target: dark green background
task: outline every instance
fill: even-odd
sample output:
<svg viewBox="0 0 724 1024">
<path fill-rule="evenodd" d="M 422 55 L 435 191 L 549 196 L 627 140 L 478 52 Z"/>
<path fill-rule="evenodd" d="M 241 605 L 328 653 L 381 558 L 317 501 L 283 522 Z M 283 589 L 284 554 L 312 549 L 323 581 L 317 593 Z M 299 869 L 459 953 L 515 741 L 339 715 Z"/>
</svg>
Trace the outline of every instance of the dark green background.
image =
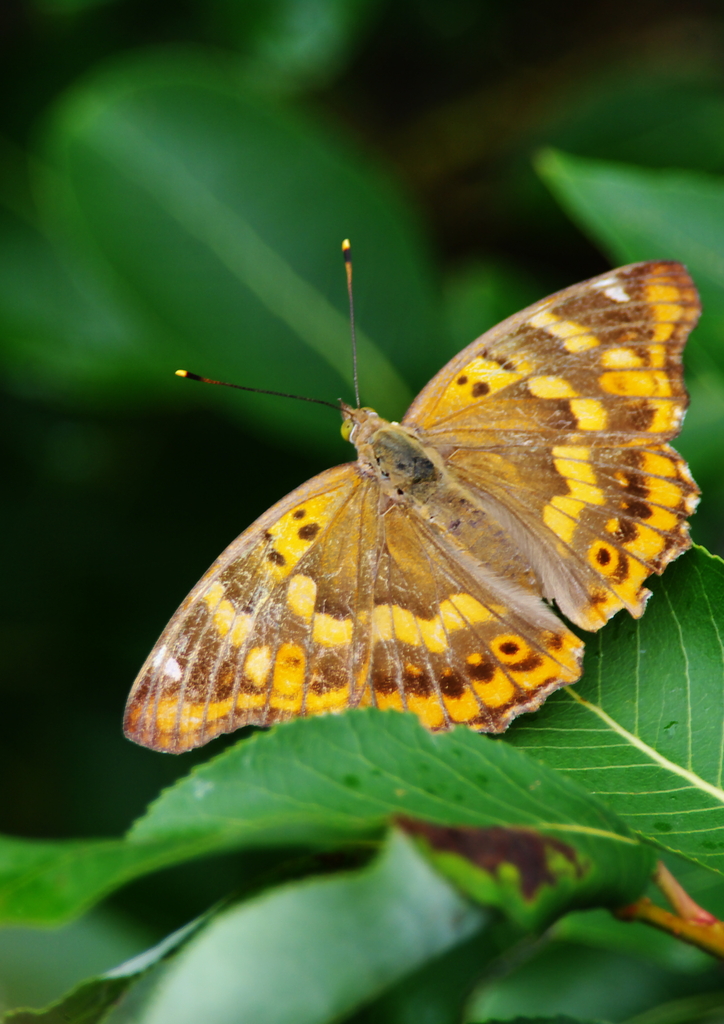
<svg viewBox="0 0 724 1024">
<path fill-rule="evenodd" d="M 349 233 L 354 244 L 358 325 L 388 357 L 413 393 L 452 353 L 496 321 L 549 292 L 605 270 L 609 261 L 565 214 L 534 170 L 535 153 L 548 145 L 582 157 L 721 174 L 724 170 L 724 12 L 716 2 L 503 3 L 499 0 L 353 0 L 348 2 L 197 0 L 166 4 L 152 0 L 5 0 L 0 13 L 0 443 L 2 447 L 2 791 L 0 831 L 38 838 L 117 835 L 161 788 L 211 751 L 172 759 L 125 742 L 120 727 L 124 699 L 141 662 L 176 605 L 223 547 L 269 505 L 314 473 L 348 456 L 333 411 L 202 388 L 172 377 L 178 366 L 271 389 L 291 387 L 327 400 L 352 397 L 347 382 L 187 242 L 179 239 L 145 194 L 115 180 L 105 157 L 87 143 L 96 99 L 166 75 L 179 83 L 169 101 L 141 104 L 151 135 L 172 116 L 179 138 L 217 185 L 222 167 L 231 198 L 244 180 L 244 209 L 301 275 L 308 273 L 342 323 L 339 345 L 344 346 L 345 289 L 338 243 Z M 113 898 L 110 946 L 123 934 L 153 938 L 205 908 L 240 878 L 240 861 L 232 859 L 174 870 L 135 884 Z M 722 453 L 705 420 L 682 446 L 705 491 L 692 534 L 713 551 L 724 552 Z M 724 341 L 704 368 L 714 424 L 724 408 Z M 235 89 L 246 111 L 243 138 L 233 135 L 238 111 L 223 96 Z M 362 359 L 362 401 L 371 401 L 378 379 Z M 194 104 L 199 88 L 215 95 L 216 122 Z M 266 346 L 273 359 L 246 355 Z"/>
</svg>

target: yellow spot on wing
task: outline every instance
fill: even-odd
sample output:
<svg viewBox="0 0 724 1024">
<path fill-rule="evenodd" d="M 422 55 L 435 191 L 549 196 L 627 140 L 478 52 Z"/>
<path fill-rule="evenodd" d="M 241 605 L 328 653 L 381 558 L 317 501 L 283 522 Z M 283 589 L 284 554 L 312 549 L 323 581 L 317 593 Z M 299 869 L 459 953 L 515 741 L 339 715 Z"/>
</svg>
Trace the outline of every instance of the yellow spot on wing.
<svg viewBox="0 0 724 1024">
<path fill-rule="evenodd" d="M 601 430 L 605 429 L 607 422 L 607 416 L 605 408 L 599 400 L 595 399 L 571 399 L 570 404 L 571 412 L 576 418 L 578 427 L 583 430 Z"/>
<path fill-rule="evenodd" d="M 680 292 L 677 286 L 657 284 L 651 284 L 646 287 L 646 298 L 649 303 L 676 303 L 680 297 Z"/>
<path fill-rule="evenodd" d="M 250 634 L 253 622 L 253 615 L 246 613 L 242 613 L 237 618 L 232 628 L 230 638 L 232 643 L 237 646 L 241 646 Z"/>
<path fill-rule="evenodd" d="M 156 728 L 165 733 L 169 733 L 175 728 L 177 715 L 179 710 L 179 704 L 177 699 L 169 698 L 159 700 L 156 708 L 154 722 Z"/>
<path fill-rule="evenodd" d="M 545 330 L 550 334 L 562 340 L 567 351 L 575 353 L 600 345 L 599 339 L 584 326 L 574 321 L 562 319 L 547 311 L 543 310 L 531 317 L 528 322 L 531 326 Z"/>
<path fill-rule="evenodd" d="M 565 495 L 556 495 L 551 500 L 550 505 L 554 508 L 559 510 L 569 516 L 576 518 L 579 516 L 581 511 L 584 506 L 584 502 Z"/>
<path fill-rule="evenodd" d="M 321 713 L 327 711 L 342 710 L 349 705 L 350 689 L 349 684 L 336 689 L 328 690 L 318 693 L 311 688 L 308 690 L 305 707 L 306 713 L 311 714 Z"/>
<path fill-rule="evenodd" d="M 569 459 L 587 462 L 590 458 L 591 449 L 589 447 L 577 446 L 555 446 L 552 450 L 554 458 Z"/>
<path fill-rule="evenodd" d="M 577 480 L 567 479 L 567 483 L 569 488 L 569 494 L 572 499 L 594 505 L 601 505 L 605 503 L 604 491 L 597 487 Z"/>
<path fill-rule="evenodd" d="M 653 433 L 667 433 L 679 428 L 682 416 L 682 409 L 677 403 L 660 399 L 650 399 L 647 404 L 647 408 L 655 413 L 646 431 Z"/>
<path fill-rule="evenodd" d="M 670 339 L 674 331 L 675 326 L 673 323 L 663 322 L 655 324 L 652 341 L 657 342 L 664 342 Z"/>
<path fill-rule="evenodd" d="M 655 320 L 662 322 L 675 322 L 680 319 L 682 312 L 682 306 L 672 303 L 653 304 L 650 309 Z"/>
<path fill-rule="evenodd" d="M 447 640 L 442 620 L 439 615 L 429 620 L 424 619 L 417 617 L 416 622 L 417 627 L 421 635 L 423 643 L 431 653 L 441 653 L 447 649 Z"/>
<path fill-rule="evenodd" d="M 510 701 L 515 694 L 515 686 L 500 668 L 496 668 L 495 674 L 491 680 L 486 682 L 473 681 L 472 686 L 485 705 L 491 708 L 496 708 Z"/>
<path fill-rule="evenodd" d="M 636 557 L 649 562 L 656 558 L 665 547 L 666 539 L 663 535 L 645 525 L 637 523 L 637 536 L 624 544 L 625 549 L 630 552 Z"/>
<path fill-rule="evenodd" d="M 269 543 L 278 560 L 265 562 L 267 570 L 275 579 L 281 579 L 287 576 L 327 524 L 339 499 L 338 492 L 329 492 L 310 499 L 281 517 L 267 532 Z M 303 518 L 296 518 L 295 513 L 302 510 L 306 513 Z M 320 527 L 317 532 L 313 527 Z"/>
<path fill-rule="evenodd" d="M 325 613 L 315 613 L 313 622 L 312 637 L 314 641 L 325 646 L 336 646 L 350 643 L 353 635 L 353 618 L 338 619 Z"/>
<path fill-rule="evenodd" d="M 576 397 L 578 393 L 565 378 L 549 376 L 532 377 L 527 383 L 527 387 L 534 396 L 545 399 L 554 398 L 565 398 Z"/>
<path fill-rule="evenodd" d="M 678 506 L 682 498 L 682 491 L 680 487 L 672 481 L 655 477 L 646 479 L 646 485 L 648 492 L 648 497 L 653 503 L 670 507 L 674 507 Z"/>
<path fill-rule="evenodd" d="M 440 604 L 438 615 L 428 619 L 416 616 L 409 610 L 396 605 L 379 605 L 374 608 L 372 622 L 372 641 L 390 641 L 394 639 L 414 646 L 425 645 L 432 653 L 439 653 L 447 649 L 446 634 L 479 623 L 488 621 L 493 617 L 492 612 L 469 594 L 460 593 L 452 595 Z"/>
<path fill-rule="evenodd" d="M 299 711 L 302 703 L 306 661 L 303 649 L 298 645 L 286 643 L 280 646 L 275 659 L 272 683 L 271 706 L 285 710 L 294 711 Z"/>
<path fill-rule="evenodd" d="M 392 613 L 392 621 L 395 637 L 401 642 L 414 645 L 420 643 L 420 635 L 417 628 L 415 615 L 409 610 L 393 604 L 391 609 Z"/>
<path fill-rule="evenodd" d="M 562 476 L 568 480 L 572 479 L 591 484 L 595 484 L 597 479 L 590 462 L 581 460 L 562 457 L 556 457 L 554 460 L 554 465 L 556 469 Z M 561 449 L 554 449 L 554 453 L 559 450 Z"/>
<path fill-rule="evenodd" d="M 569 515 L 559 510 L 552 503 L 544 506 L 543 513 L 543 519 L 546 526 L 550 529 L 562 540 L 567 544 L 571 544 L 576 527 L 576 520 Z M 582 503 L 576 503 L 579 509 L 583 507 Z"/>
<path fill-rule="evenodd" d="M 665 367 L 667 354 L 665 346 L 660 344 L 655 344 L 647 347 L 649 366 L 658 369 Z M 667 327 L 671 325 L 656 325 L 655 334 L 662 327 Z"/>
<path fill-rule="evenodd" d="M 450 598 L 442 602 L 440 606 L 441 615 L 446 628 L 450 630 L 463 627 L 469 623 L 474 624 L 488 621 L 493 617 L 491 611 L 470 595 L 465 593 L 459 593 L 450 596 Z M 455 613 L 462 615 L 467 622 L 463 621 L 459 627 L 454 620 Z"/>
<path fill-rule="evenodd" d="M 396 690 L 386 693 L 375 691 L 375 700 L 378 708 L 383 710 L 388 709 L 392 709 L 400 711 L 404 710 L 402 699 L 400 693 Z"/>
<path fill-rule="evenodd" d="M 647 525 L 654 527 L 656 529 L 667 532 L 675 528 L 680 518 L 676 514 L 665 509 L 654 506 L 650 506 L 651 512 L 651 516 L 647 518 Z"/>
<path fill-rule="evenodd" d="M 439 417 L 454 413 L 466 408 L 473 402 L 500 391 L 522 379 L 532 368 L 526 361 L 520 361 L 513 367 L 506 368 L 494 360 L 477 357 L 456 372 L 455 376 L 442 395 L 435 409 L 435 416 Z"/>
<path fill-rule="evenodd" d="M 658 453 L 647 451 L 641 453 L 641 469 L 645 472 L 658 476 L 673 477 L 677 476 L 677 468 L 674 459 Z"/>
<path fill-rule="evenodd" d="M 213 722 L 225 717 L 230 712 L 234 702 L 232 697 L 225 700 L 210 703 L 206 710 L 206 722 Z"/>
<path fill-rule="evenodd" d="M 464 723 L 476 717 L 480 714 L 480 707 L 479 703 L 471 689 L 466 688 L 460 697 L 452 697 L 444 694 L 444 703 L 449 715 L 453 722 Z"/>
<path fill-rule="evenodd" d="M 437 697 L 432 695 L 428 696 L 423 696 L 410 693 L 406 693 L 406 699 L 409 710 L 415 713 L 419 718 L 425 727 L 432 730 L 438 729 L 445 724 L 444 714 Z"/>
<path fill-rule="evenodd" d="M 317 586 L 315 582 L 311 577 L 301 574 L 297 574 L 291 578 L 287 593 L 287 604 L 292 611 L 306 621 L 311 621 L 316 600 Z"/>
<path fill-rule="evenodd" d="M 601 358 L 601 362 L 604 367 L 608 369 L 630 369 L 639 367 L 643 365 L 643 358 L 632 349 L 626 347 L 609 349 L 603 352 Z"/>
<path fill-rule="evenodd" d="M 621 372 L 605 372 L 599 379 L 600 387 L 606 392 L 617 395 L 633 397 L 667 397 L 672 395 L 671 385 L 666 373 L 660 370 L 625 370 Z"/>
<path fill-rule="evenodd" d="M 271 666 L 271 657 L 269 645 L 265 645 L 251 649 L 247 655 L 244 667 L 244 675 L 255 685 L 260 688 L 265 685 Z"/>
<path fill-rule="evenodd" d="M 235 609 L 229 600 L 222 600 L 219 604 L 214 613 L 213 618 L 214 623 L 220 635 L 224 636 L 228 633 L 235 616 Z"/>
<path fill-rule="evenodd" d="M 224 593 L 224 586 L 218 581 L 213 584 L 203 596 L 204 601 L 210 609 L 214 609 L 222 598 Z"/>
<path fill-rule="evenodd" d="M 266 691 L 258 693 L 250 693 L 242 692 L 237 696 L 236 705 L 237 710 L 241 711 L 262 708 L 266 702 Z"/>
</svg>

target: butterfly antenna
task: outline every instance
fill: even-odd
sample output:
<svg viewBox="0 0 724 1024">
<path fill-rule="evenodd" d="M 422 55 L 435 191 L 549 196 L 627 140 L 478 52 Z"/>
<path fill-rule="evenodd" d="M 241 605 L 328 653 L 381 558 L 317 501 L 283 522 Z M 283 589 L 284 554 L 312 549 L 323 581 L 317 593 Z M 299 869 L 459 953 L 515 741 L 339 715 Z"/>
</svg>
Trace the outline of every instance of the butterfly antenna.
<svg viewBox="0 0 724 1024">
<path fill-rule="evenodd" d="M 177 370 L 175 375 L 200 382 L 229 387 L 250 392 L 301 400 L 329 407 L 339 411 L 341 406 L 324 400 L 269 390 L 255 388 L 207 378 L 185 370 Z"/>
<path fill-rule="evenodd" d="M 354 389 L 357 408 L 360 408 L 360 399 L 358 379 L 356 335 L 352 280 L 352 270 L 351 245 L 349 240 L 345 239 L 342 244 L 342 248 L 345 264 L 350 315 L 352 349 Z"/>
</svg>

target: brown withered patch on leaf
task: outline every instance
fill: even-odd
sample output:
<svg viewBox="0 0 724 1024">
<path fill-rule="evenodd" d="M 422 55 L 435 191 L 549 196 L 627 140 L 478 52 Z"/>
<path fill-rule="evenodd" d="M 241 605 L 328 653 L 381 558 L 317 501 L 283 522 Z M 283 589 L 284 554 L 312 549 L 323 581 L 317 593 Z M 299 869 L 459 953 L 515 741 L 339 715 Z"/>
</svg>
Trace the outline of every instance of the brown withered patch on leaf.
<svg viewBox="0 0 724 1024">
<path fill-rule="evenodd" d="M 585 873 L 574 848 L 560 841 L 530 830 L 498 827 L 483 828 L 438 826 L 414 819 L 398 818 L 396 823 L 409 834 L 423 838 L 435 852 L 447 852 L 456 854 L 493 876 L 503 864 L 511 864 L 519 871 L 522 893 L 527 900 L 532 900 L 543 885 L 556 885 L 557 879 L 549 868 L 548 852 L 560 853 L 574 868 L 577 879 Z"/>
</svg>

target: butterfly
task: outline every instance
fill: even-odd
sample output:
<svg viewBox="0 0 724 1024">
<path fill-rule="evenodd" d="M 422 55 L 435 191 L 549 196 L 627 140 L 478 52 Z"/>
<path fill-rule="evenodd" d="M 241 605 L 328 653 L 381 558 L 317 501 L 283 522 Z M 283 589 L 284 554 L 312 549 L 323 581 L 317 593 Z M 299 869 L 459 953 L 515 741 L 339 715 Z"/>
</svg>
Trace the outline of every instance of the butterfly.
<svg viewBox="0 0 724 1024">
<path fill-rule="evenodd" d="M 537 709 L 550 693 L 580 678 L 583 643 L 557 616 L 551 603 L 576 626 L 595 632 L 623 607 L 639 618 L 649 595 L 642 582 L 690 546 L 687 518 L 696 508 L 699 492 L 684 461 L 667 443 L 679 431 L 688 400 L 682 376 L 681 351 L 701 312 L 697 292 L 687 270 L 676 261 L 631 264 L 558 292 L 502 322 L 462 350 L 423 388 L 400 423 L 386 421 L 371 409 L 340 404 L 343 436 L 357 447 L 357 461 L 327 470 L 295 490 L 266 512 L 224 551 L 175 613 L 140 671 L 127 702 L 125 735 L 158 751 L 181 752 L 246 724 L 266 726 L 293 718 L 367 706 L 413 711 L 431 731 L 461 723 L 484 732 L 502 732 L 516 715 Z"/>
</svg>

